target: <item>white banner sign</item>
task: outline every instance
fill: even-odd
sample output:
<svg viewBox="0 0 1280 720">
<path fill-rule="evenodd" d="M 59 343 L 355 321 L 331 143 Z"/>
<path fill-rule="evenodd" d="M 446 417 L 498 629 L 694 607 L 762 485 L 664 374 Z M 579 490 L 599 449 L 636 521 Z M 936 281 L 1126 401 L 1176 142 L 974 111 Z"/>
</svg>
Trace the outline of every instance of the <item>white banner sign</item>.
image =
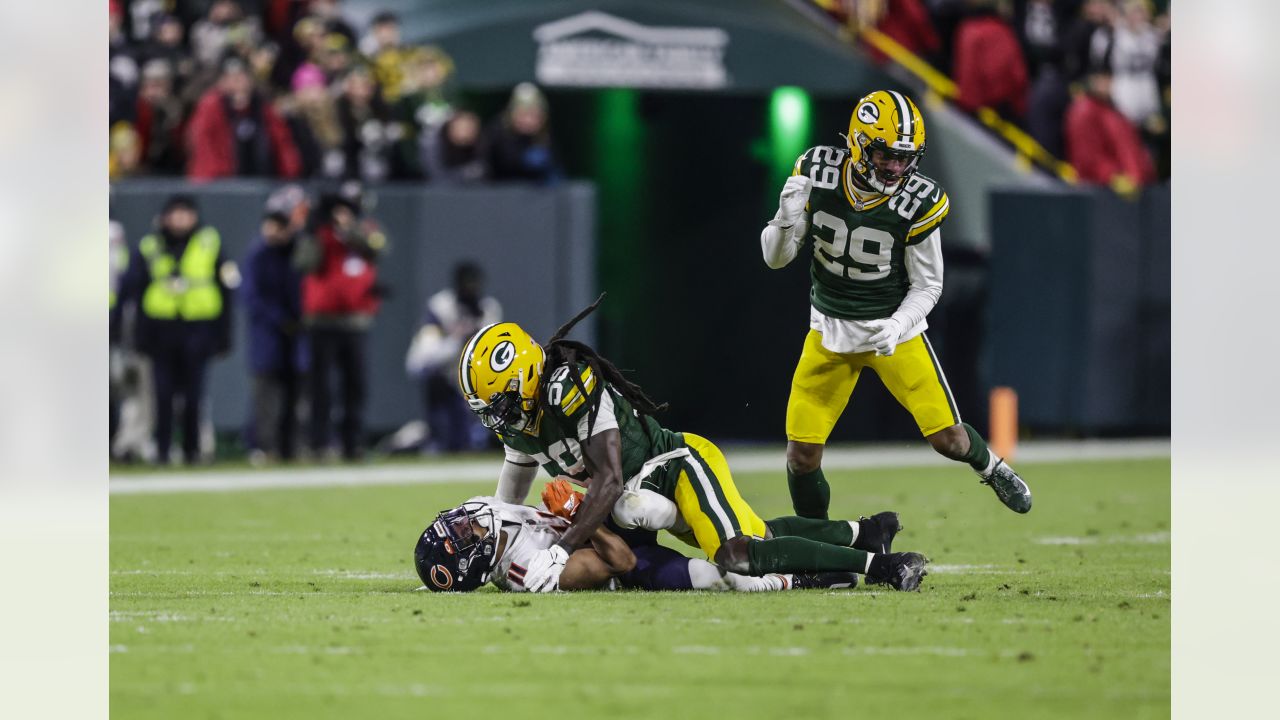
<svg viewBox="0 0 1280 720">
<path fill-rule="evenodd" d="M 727 86 L 728 79 L 723 60 L 729 34 L 718 28 L 648 27 L 598 11 L 590 11 L 539 26 L 534 30 L 533 37 L 539 44 L 536 72 L 538 83 L 550 86 L 582 86 L 651 87 L 681 89 L 719 89 Z"/>
</svg>

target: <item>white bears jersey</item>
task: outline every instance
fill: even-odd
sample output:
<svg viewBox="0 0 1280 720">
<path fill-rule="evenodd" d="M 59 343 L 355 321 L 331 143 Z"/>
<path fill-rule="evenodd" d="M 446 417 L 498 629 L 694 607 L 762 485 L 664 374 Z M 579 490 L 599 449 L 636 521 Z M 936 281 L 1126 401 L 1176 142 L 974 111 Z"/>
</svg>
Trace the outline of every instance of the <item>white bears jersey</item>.
<svg viewBox="0 0 1280 720">
<path fill-rule="evenodd" d="M 503 591 L 514 592 L 528 592 L 523 583 L 526 568 L 533 556 L 540 551 L 548 549 L 560 540 L 571 524 L 567 520 L 530 506 L 505 503 L 489 496 L 471 498 L 466 504 L 481 503 L 490 509 L 504 539 L 498 543 L 502 550 L 491 571 L 490 582 Z M 688 559 L 691 589 L 698 590 L 753 592 L 789 590 L 792 586 L 792 575 L 770 574 L 760 578 L 720 572 L 713 564 L 701 559 Z M 617 578 L 612 578 L 600 589 L 607 590 L 619 590 L 620 586 Z"/>
<path fill-rule="evenodd" d="M 474 497 L 467 503 L 483 503 L 491 509 L 503 539 L 498 542 L 502 552 L 494 563 L 490 580 L 495 586 L 505 591 L 520 592 L 527 591 L 522 581 L 530 560 L 540 551 L 548 549 L 558 542 L 570 525 L 569 521 L 546 512 L 527 506 L 504 503 L 493 497 Z"/>
</svg>

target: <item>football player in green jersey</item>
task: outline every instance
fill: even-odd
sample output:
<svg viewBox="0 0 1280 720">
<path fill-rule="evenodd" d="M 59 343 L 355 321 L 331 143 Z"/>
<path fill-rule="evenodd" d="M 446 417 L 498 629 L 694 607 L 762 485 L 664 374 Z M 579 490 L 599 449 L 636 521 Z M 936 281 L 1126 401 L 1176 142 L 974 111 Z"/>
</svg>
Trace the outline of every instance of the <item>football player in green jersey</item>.
<svg viewBox="0 0 1280 720">
<path fill-rule="evenodd" d="M 599 299 L 553 335 L 545 349 L 514 323 L 497 323 L 481 329 L 470 339 L 459 358 L 459 387 L 472 409 L 501 439 L 507 451 L 496 494 L 499 502 L 523 504 L 539 466 L 555 477 L 565 476 L 589 488 L 572 524 L 556 543 L 531 555 L 521 579 L 529 591 L 554 591 L 569 554 L 585 544 L 610 515 L 621 529 L 667 530 L 698 545 L 723 572 L 759 576 L 771 573 L 853 572 L 866 575 L 868 584 L 885 583 L 898 590 L 915 590 L 925 573 L 926 558 L 918 553 L 892 553 L 890 544 L 900 528 L 897 513 L 885 512 L 856 522 L 793 517 L 763 521 L 738 493 L 723 454 L 712 442 L 691 433 L 671 432 L 651 417 L 661 407 L 586 344 L 564 338 L 571 328 L 598 305 Z"/>
<path fill-rule="evenodd" d="M 912 414 L 923 436 L 943 456 L 968 463 L 1006 506 L 1019 513 L 1029 512 L 1033 500 L 1026 484 L 959 415 L 938 359 L 924 334 L 927 316 L 941 295 L 943 275 L 940 228 L 949 211 L 949 199 L 937 182 L 916 171 L 925 149 L 925 129 L 921 113 L 911 99 L 895 91 L 874 91 L 859 100 L 852 113 L 845 147 L 817 146 L 802 154 L 781 193 L 779 210 L 760 235 L 764 261 L 775 270 L 790 264 L 807 240 L 812 242 L 810 328 L 793 378 L 786 418 L 788 482 L 797 516 L 826 518 L 830 491 L 821 468 L 822 450 L 864 367 L 874 371 L 894 397 Z"/>
</svg>

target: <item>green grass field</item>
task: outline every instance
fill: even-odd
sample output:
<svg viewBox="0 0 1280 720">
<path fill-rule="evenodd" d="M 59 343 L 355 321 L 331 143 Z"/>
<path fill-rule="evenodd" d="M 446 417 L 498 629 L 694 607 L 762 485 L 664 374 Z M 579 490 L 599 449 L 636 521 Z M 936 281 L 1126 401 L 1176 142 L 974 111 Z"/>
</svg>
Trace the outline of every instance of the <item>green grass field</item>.
<svg viewBox="0 0 1280 720">
<path fill-rule="evenodd" d="M 716 718 L 852 717 L 999 718 L 1155 718 L 1170 714 L 1170 464 L 1160 460 L 1018 466 L 1035 491 L 1035 509 L 1025 517 L 1009 512 L 966 471 L 954 467 L 831 472 L 834 518 L 898 509 L 905 527 L 895 546 L 928 554 L 935 568 L 918 594 L 867 589 L 756 594 L 668 593 L 501 594 L 491 589 L 468 595 L 419 594 L 410 556 L 417 534 L 437 510 L 492 489 L 487 483 L 111 497 L 111 712 L 113 718 L 341 718 L 513 716 Z M 764 518 L 790 513 L 789 497 L 778 472 L 737 476 L 743 494 Z"/>
</svg>

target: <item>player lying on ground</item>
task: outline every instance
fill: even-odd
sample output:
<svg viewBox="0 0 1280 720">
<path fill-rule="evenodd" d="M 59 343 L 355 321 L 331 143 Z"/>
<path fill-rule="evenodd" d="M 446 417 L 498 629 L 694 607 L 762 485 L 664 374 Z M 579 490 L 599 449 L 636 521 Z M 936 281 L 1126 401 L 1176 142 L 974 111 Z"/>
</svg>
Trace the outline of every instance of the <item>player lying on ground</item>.
<svg viewBox="0 0 1280 720">
<path fill-rule="evenodd" d="M 523 505 L 508 504 L 491 497 L 477 497 L 440 514 L 421 535 L 414 552 L 415 567 L 426 588 L 438 592 L 468 592 L 491 582 L 503 591 L 524 592 L 528 567 L 535 555 L 559 542 L 572 523 L 570 519 Z M 753 592 L 811 588 L 855 587 L 855 573 L 825 573 L 813 575 L 770 574 L 761 578 L 722 572 L 706 560 L 690 558 L 656 543 L 652 531 L 634 546 L 602 525 L 589 537 L 589 544 L 571 553 L 559 577 L 558 588 L 563 591 L 624 588 L 659 591 L 672 590 L 729 590 Z M 561 513 L 568 516 L 572 509 L 560 506 Z"/>
<path fill-rule="evenodd" d="M 860 98 L 851 117 L 845 147 L 820 146 L 809 149 L 798 160 L 780 195 L 779 210 L 760 235 L 764 259 L 769 268 L 780 269 L 796 258 L 803 244 L 812 241 L 810 329 L 793 377 L 786 417 L 788 482 L 797 516 L 826 518 L 830 491 L 820 464 L 826 441 L 846 406 L 863 368 L 874 371 L 894 397 L 911 413 L 925 439 L 942 456 L 969 464 L 1007 507 L 1021 514 L 1029 511 L 1033 501 L 1026 483 L 987 444 L 974 427 L 962 422 L 941 367 L 925 335 L 926 319 L 942 293 L 943 271 L 940 228 L 949 212 L 949 199 L 938 183 L 915 170 L 925 150 L 925 129 L 921 113 L 912 100 L 894 91 L 877 91 Z"/>
<path fill-rule="evenodd" d="M 605 359 L 583 343 L 564 339 L 573 326 L 597 307 L 599 299 L 555 333 L 545 350 L 515 323 L 499 323 L 482 328 L 467 344 L 459 360 L 459 384 L 465 397 L 484 425 L 494 430 L 506 446 L 506 459 L 499 480 L 498 499 L 522 504 L 540 465 L 552 476 L 569 476 L 589 489 L 574 522 L 559 541 L 531 558 L 523 581 L 530 591 L 553 591 L 571 553 L 584 545 L 610 514 L 621 528 L 673 529 L 676 519 L 721 571 L 756 576 L 777 573 L 853 572 L 867 575 L 867 583 L 886 583 L 899 590 L 916 590 L 925 572 L 926 559 L 918 553 L 887 553 L 875 531 L 888 517 L 854 522 L 785 517 L 766 524 L 739 495 L 722 452 L 709 441 L 691 433 L 677 433 L 664 428 L 650 415 L 661 409 Z M 652 507 L 675 508 L 667 517 L 651 518 L 645 510 Z M 667 499 L 668 503 L 644 503 L 645 493 Z M 893 533 L 898 531 L 896 515 L 890 513 Z"/>
</svg>

